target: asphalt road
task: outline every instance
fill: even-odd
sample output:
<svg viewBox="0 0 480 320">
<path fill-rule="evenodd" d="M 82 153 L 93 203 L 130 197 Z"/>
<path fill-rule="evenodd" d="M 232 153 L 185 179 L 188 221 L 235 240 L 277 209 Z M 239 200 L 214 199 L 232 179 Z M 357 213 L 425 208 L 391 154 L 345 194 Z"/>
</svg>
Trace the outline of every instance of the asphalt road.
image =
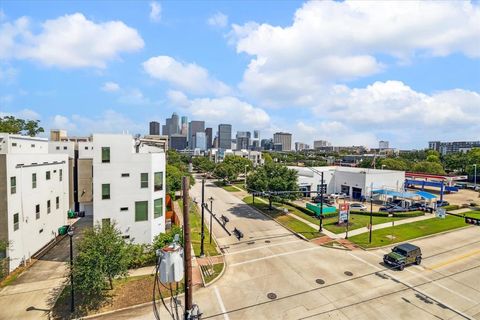
<svg viewBox="0 0 480 320">
<path fill-rule="evenodd" d="M 202 319 L 420 319 L 480 319 L 480 228 L 473 227 L 413 242 L 422 248 L 424 258 L 421 266 L 411 266 L 402 271 L 389 270 L 381 264 L 383 254 L 390 248 L 370 251 L 348 251 L 321 247 L 299 239 L 277 224 L 245 205 L 231 193 L 207 183 L 206 198 L 211 196 L 215 199 L 213 205 L 214 213 L 227 215 L 231 221 L 226 225 L 231 229 L 238 227 L 246 236 L 240 242 L 216 225 L 213 230 L 226 255 L 227 269 L 221 279 L 208 288 L 200 288 L 194 292 L 194 302 L 199 305 L 203 313 Z M 150 305 L 99 317 L 105 319 L 153 319 Z M 196 183 L 190 194 L 200 201 L 200 183 Z M 268 297 L 269 292 L 275 294 L 274 300 Z M 161 319 L 167 319 L 167 315 L 163 314 Z"/>
</svg>

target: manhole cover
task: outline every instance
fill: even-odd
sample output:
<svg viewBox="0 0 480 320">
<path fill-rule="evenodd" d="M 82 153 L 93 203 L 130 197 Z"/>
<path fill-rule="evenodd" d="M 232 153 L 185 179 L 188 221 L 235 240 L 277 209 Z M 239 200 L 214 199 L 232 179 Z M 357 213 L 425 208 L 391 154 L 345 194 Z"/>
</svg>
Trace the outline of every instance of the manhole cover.
<svg viewBox="0 0 480 320">
<path fill-rule="evenodd" d="M 265 243 L 270 243 L 272 241 L 268 240 L 265 240 Z"/>
<path fill-rule="evenodd" d="M 349 271 L 345 271 L 344 274 L 348 276 L 353 276 L 353 273 Z"/>
<path fill-rule="evenodd" d="M 322 279 L 316 279 L 316 283 L 321 285 L 325 284 L 325 281 Z"/>
<path fill-rule="evenodd" d="M 273 300 L 277 298 L 277 295 L 274 293 L 268 293 L 267 296 L 268 298 Z"/>
</svg>

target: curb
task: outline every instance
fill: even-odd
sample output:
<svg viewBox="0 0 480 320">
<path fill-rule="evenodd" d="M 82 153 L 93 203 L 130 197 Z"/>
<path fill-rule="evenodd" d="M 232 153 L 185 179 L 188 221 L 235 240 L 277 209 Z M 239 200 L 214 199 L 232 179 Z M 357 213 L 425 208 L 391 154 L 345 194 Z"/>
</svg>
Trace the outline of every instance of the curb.
<svg viewBox="0 0 480 320">
<path fill-rule="evenodd" d="M 217 277 L 216 277 L 211 281 L 208 283 L 204 283 L 204 287 L 206 288 L 210 286 L 219 280 L 223 275 L 226 271 L 227 267 L 227 263 L 225 257 L 223 262 L 224 266 L 222 270 Z M 223 254 L 222 256 L 224 257 Z"/>
<path fill-rule="evenodd" d="M 438 236 L 458 231 L 472 227 L 476 227 L 472 225 L 471 226 L 467 226 L 441 232 L 416 238 L 410 239 L 405 241 L 412 241 L 421 240 Z M 387 245 L 370 248 L 365 248 L 357 244 L 358 248 L 359 248 L 365 251 L 370 251 L 378 249 L 386 248 L 399 243 L 401 242 L 395 242 L 397 243 L 392 243 Z"/>
</svg>

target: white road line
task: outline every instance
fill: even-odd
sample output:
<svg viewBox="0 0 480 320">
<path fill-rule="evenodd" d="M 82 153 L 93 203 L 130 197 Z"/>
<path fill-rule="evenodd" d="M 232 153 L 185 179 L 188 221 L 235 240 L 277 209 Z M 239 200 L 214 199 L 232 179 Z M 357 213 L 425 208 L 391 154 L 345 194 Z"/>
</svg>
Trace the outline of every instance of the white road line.
<svg viewBox="0 0 480 320">
<path fill-rule="evenodd" d="M 296 242 L 306 242 L 303 240 L 301 240 L 297 239 L 299 240 L 288 241 L 280 243 L 262 246 L 260 246 L 252 248 L 236 251 L 226 253 L 223 255 L 233 255 L 241 253 L 243 253 L 260 249 L 273 247 Z"/>
<path fill-rule="evenodd" d="M 223 313 L 224 317 L 225 320 L 229 320 L 229 316 L 227 312 L 226 311 L 224 304 L 219 291 L 217 287 L 218 286 L 214 286 L 214 289 L 216 297 L 222 313 Z"/>
<path fill-rule="evenodd" d="M 430 281 L 430 283 L 439 287 L 447 291 L 460 297 L 473 303 L 477 303 L 477 301 L 473 300 L 468 297 L 461 294 L 437 282 L 438 281 L 413 271 L 408 268 L 403 269 L 408 272 L 426 280 Z M 382 257 L 370 252 L 369 253 L 371 254 L 378 257 Z"/>
<path fill-rule="evenodd" d="M 411 289 L 413 289 L 419 292 L 427 297 L 432 297 L 432 298 L 446 306 L 451 310 L 460 315 L 461 315 L 467 319 L 468 319 L 472 318 L 461 311 L 450 306 L 448 304 L 441 300 L 435 297 L 431 294 L 429 294 L 415 286 L 408 283 L 407 281 L 399 279 L 389 272 L 385 271 L 383 272 L 388 275 L 391 278 L 396 280 L 405 285 Z M 383 269 L 379 267 L 374 265 L 363 259 L 357 256 L 356 256 L 349 252 L 349 256 L 350 255 L 360 261 L 377 269 L 377 270 L 381 270 Z M 375 256 L 378 256 L 373 253 L 368 251 L 366 252 L 369 253 Z M 420 275 L 416 273 L 413 274 L 423 277 L 424 276 Z M 434 280 L 429 280 L 434 282 L 430 282 L 435 284 Z M 458 293 L 451 291 L 454 293 L 458 295 Z M 476 304 L 478 302 L 474 301 L 472 301 Z M 425 277 L 424 277 L 424 278 L 429 279 Z M 408 269 L 403 269 L 406 270 Z"/>
<path fill-rule="evenodd" d="M 296 250 L 268 256 L 263 257 L 245 261 L 231 264 L 228 266 L 232 267 L 236 266 L 250 263 L 268 259 L 274 258 L 287 255 L 294 254 L 302 252 L 314 250 L 323 248 L 320 246 L 317 246 L 313 247 L 300 250 Z"/>
</svg>

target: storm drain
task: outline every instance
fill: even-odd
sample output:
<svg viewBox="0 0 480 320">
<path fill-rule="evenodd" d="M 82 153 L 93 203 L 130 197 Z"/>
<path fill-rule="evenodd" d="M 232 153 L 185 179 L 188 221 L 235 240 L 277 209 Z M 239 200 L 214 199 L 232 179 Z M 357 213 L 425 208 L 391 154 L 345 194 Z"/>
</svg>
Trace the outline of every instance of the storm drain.
<svg viewBox="0 0 480 320">
<path fill-rule="evenodd" d="M 345 271 L 344 274 L 348 276 L 353 276 L 353 273 L 349 271 Z"/>
<path fill-rule="evenodd" d="M 277 298 L 277 295 L 276 294 L 271 292 L 272 293 L 268 293 L 267 296 L 269 299 L 273 300 Z"/>
<path fill-rule="evenodd" d="M 316 283 L 321 285 L 325 284 L 325 281 L 322 279 L 316 279 Z"/>
</svg>

